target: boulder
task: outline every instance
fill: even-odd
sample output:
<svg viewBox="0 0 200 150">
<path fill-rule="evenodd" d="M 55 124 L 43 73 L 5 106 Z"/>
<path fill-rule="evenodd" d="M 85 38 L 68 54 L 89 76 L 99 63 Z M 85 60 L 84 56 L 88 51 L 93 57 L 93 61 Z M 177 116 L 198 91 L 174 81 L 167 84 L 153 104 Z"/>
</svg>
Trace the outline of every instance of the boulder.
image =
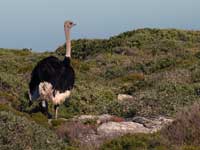
<svg viewBox="0 0 200 150">
<path fill-rule="evenodd" d="M 108 136 L 111 137 L 119 135 L 121 135 L 129 133 L 150 133 L 151 131 L 151 130 L 145 127 L 141 124 L 133 122 L 129 122 L 131 121 L 127 122 L 110 122 L 104 123 L 97 128 L 97 133 L 100 135 Z"/>
<path fill-rule="evenodd" d="M 160 117 L 150 119 L 143 117 L 138 116 L 133 118 L 132 117 L 131 121 L 142 124 L 144 127 L 151 129 L 151 132 L 155 132 L 159 130 L 164 126 L 168 125 L 168 124 L 172 123 L 173 119 L 164 117 L 162 116 L 158 116 Z M 129 120 L 130 122 L 130 119 Z"/>
<path fill-rule="evenodd" d="M 118 94 L 118 97 L 117 98 L 119 102 L 121 102 L 129 100 L 133 100 L 134 99 L 132 95 L 122 94 Z"/>
</svg>

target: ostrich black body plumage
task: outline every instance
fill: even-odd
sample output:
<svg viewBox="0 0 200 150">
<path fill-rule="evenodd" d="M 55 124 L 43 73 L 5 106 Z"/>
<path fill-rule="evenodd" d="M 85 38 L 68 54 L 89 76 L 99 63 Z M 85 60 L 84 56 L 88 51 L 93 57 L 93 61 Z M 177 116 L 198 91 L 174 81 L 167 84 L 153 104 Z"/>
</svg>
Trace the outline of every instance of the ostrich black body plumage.
<svg viewBox="0 0 200 150">
<path fill-rule="evenodd" d="M 52 87 L 52 96 L 56 97 L 55 96 L 57 90 L 61 94 L 67 91 L 71 91 L 74 85 L 75 77 L 75 73 L 73 69 L 70 64 L 70 59 L 69 57 L 65 57 L 63 61 L 62 61 L 57 58 L 53 56 L 50 56 L 40 61 L 33 70 L 31 76 L 31 80 L 29 84 L 29 86 L 30 98 L 31 102 L 37 99 L 41 96 L 40 93 L 40 87 L 39 89 L 40 84 L 45 82 L 50 84 Z M 46 110 L 45 113 L 46 115 L 50 116 L 48 112 L 48 106 L 44 106 L 45 108 L 42 107 L 42 109 Z M 45 99 L 45 105 L 48 105 L 47 101 Z M 60 103 L 56 104 L 59 105 L 59 104 Z"/>
<path fill-rule="evenodd" d="M 57 58 L 53 56 L 50 56 L 40 61 L 33 70 L 31 76 L 31 80 L 29 84 L 30 93 L 32 97 L 31 99 L 33 100 L 37 99 L 40 95 L 39 94 L 39 84 L 42 82 L 47 82 L 52 84 L 53 90 L 57 90 L 61 92 L 65 92 L 67 90 L 71 90 L 73 87 L 75 79 L 75 74 L 73 69 L 70 64 L 70 59 L 69 57 L 65 57 L 63 61 L 62 61 Z"/>
</svg>

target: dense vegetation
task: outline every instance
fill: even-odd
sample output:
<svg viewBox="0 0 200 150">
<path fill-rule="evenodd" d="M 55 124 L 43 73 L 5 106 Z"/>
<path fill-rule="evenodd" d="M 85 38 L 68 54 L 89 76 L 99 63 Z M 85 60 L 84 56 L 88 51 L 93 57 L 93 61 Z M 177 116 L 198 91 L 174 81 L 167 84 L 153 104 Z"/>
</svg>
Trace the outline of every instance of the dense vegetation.
<svg viewBox="0 0 200 150">
<path fill-rule="evenodd" d="M 63 105 L 60 110 L 59 117 L 70 118 L 75 115 L 86 114 L 99 114 L 108 113 L 123 117 L 132 117 L 137 115 L 150 117 L 160 115 L 174 116 L 174 114 L 184 107 L 199 101 L 200 85 L 200 31 L 188 31 L 172 29 L 140 29 L 123 33 L 117 36 L 102 40 L 89 40 L 85 39 L 75 40 L 72 42 L 73 56 L 74 58 L 72 62 L 76 72 L 76 84 L 72 94 L 71 100 Z M 21 112 L 25 112 L 29 110 L 27 96 L 28 83 L 31 71 L 38 61 L 50 55 L 54 55 L 62 59 L 65 50 L 64 45 L 56 50 L 56 52 L 35 53 L 26 49 L 22 50 L 10 50 L 0 49 L 0 101 L 1 107 L 9 107 Z M 134 100 L 119 102 L 116 97 L 120 93 L 134 95 Z M 46 121 L 41 114 L 37 114 L 29 119 L 34 120 L 39 124 L 47 128 Z M 9 118 L 9 113 L 2 112 L 5 117 Z M 144 138 L 134 137 L 131 140 Z M 148 139 L 154 137 L 144 137 Z M 0 120 L 0 126 L 3 124 Z"/>
<path fill-rule="evenodd" d="M 41 126 L 32 121 L 27 119 L 26 117 L 20 116 L 13 114 L 13 112 L 9 111 L 0 111 L 0 125 L 1 123 L 0 130 L 0 149 L 2 150 L 15 149 L 21 150 L 30 149 L 36 149 L 34 150 L 41 149 L 62 150 L 67 149 L 67 144 L 66 144 L 60 140 L 58 138 L 54 132 Z"/>
</svg>

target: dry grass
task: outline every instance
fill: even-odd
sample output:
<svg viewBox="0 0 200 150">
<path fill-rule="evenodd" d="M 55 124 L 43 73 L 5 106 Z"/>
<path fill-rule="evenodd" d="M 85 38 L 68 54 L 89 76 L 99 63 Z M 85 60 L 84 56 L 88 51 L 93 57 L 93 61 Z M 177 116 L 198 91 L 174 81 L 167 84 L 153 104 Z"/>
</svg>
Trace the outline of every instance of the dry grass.
<svg viewBox="0 0 200 150">
<path fill-rule="evenodd" d="M 199 131 L 200 125 L 200 103 L 195 103 L 192 107 L 186 108 L 181 112 L 177 114 L 176 120 L 169 126 L 165 128 L 162 132 L 164 136 L 166 136 L 171 143 L 177 145 L 191 145 L 200 146 L 200 129 Z"/>
</svg>

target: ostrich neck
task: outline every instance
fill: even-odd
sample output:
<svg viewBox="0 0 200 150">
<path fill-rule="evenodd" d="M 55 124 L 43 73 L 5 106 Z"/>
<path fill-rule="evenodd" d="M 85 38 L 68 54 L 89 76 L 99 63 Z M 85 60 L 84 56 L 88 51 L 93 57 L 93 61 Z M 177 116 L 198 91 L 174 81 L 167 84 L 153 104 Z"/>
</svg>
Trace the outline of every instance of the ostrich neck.
<svg viewBox="0 0 200 150">
<path fill-rule="evenodd" d="M 66 43 L 66 57 L 71 57 L 71 46 L 70 33 L 70 29 L 65 29 Z"/>
</svg>

